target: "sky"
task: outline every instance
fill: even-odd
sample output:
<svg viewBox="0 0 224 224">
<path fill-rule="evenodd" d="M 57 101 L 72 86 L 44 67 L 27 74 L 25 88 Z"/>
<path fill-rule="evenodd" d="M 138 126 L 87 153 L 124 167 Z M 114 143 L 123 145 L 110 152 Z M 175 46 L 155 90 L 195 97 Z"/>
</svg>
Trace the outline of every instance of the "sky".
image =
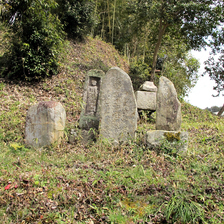
<svg viewBox="0 0 224 224">
<path fill-rule="evenodd" d="M 223 92 L 221 92 L 219 97 L 214 97 L 211 95 L 217 95 L 217 92 L 213 90 L 213 86 L 215 86 L 215 81 L 211 80 L 208 74 L 203 77 L 200 76 L 198 81 L 195 87 L 191 89 L 191 90 L 188 95 L 190 96 L 186 97 L 185 96 L 185 101 L 189 103 L 202 109 L 204 109 L 207 107 L 217 106 L 221 107 L 224 103 L 224 96 L 222 96 Z M 207 50 L 201 50 L 200 52 L 198 51 L 192 51 L 191 53 L 195 58 L 199 60 L 201 66 L 200 67 L 199 74 L 202 74 L 204 71 L 204 61 L 208 60 L 209 55 L 209 51 Z"/>
</svg>

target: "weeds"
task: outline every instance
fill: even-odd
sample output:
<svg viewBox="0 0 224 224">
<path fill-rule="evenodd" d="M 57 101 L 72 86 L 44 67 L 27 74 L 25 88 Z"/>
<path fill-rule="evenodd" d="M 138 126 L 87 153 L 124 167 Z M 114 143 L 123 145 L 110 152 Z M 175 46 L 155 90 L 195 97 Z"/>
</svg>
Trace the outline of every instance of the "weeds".
<svg viewBox="0 0 224 224">
<path fill-rule="evenodd" d="M 59 145 L 54 145 L 37 150 L 26 147 L 23 143 L 26 111 L 29 107 L 39 101 L 53 100 L 62 102 L 67 114 L 66 133 L 78 126 L 79 115 L 81 110 L 82 92 L 85 71 L 80 69 L 79 64 L 82 68 L 82 61 L 89 62 L 96 53 L 88 55 L 88 47 L 83 42 L 82 46 L 75 45 L 75 51 L 70 50 L 68 54 L 71 60 L 67 61 L 68 67 L 58 76 L 51 79 L 46 79 L 44 83 L 32 84 L 0 82 L 1 105 L 0 114 L 0 220 L 4 223 L 129 223 L 223 223 L 224 168 L 224 138 L 223 134 L 224 120 L 204 111 L 184 103 L 182 107 L 183 118 L 182 129 L 189 132 L 189 148 L 185 155 L 179 154 L 178 149 L 180 142 L 164 142 L 158 152 L 146 149 L 142 143 L 142 139 L 146 130 L 155 128 L 155 120 L 140 120 L 138 127 L 138 140 L 126 145 L 111 146 L 107 141 L 98 140 L 95 144 L 86 145 L 80 144 L 79 133 L 75 144 L 69 144 L 65 138 Z M 105 56 L 104 52 L 98 53 L 99 47 L 109 46 L 91 38 L 86 41 L 94 44 L 92 51 Z M 108 57 L 99 59 L 109 67 L 114 66 Z M 111 54 L 115 54 L 114 49 L 107 49 Z M 85 51 L 81 51 L 82 47 Z M 121 60 L 121 64 L 125 62 Z"/>
<path fill-rule="evenodd" d="M 167 220 L 171 221 L 172 223 L 176 222 L 183 223 L 193 223 L 204 222 L 204 211 L 202 207 L 199 203 L 195 202 L 183 195 L 183 192 L 182 194 L 178 194 L 173 196 L 172 197 L 168 203 L 163 204 L 164 207 L 165 205 L 165 209 L 164 216 L 165 214 Z"/>
</svg>

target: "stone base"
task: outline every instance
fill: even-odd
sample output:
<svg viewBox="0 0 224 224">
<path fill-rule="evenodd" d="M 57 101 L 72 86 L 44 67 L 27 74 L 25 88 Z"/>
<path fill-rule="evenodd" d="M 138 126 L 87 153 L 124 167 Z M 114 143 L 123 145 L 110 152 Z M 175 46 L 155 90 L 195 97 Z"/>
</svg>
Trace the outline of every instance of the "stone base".
<svg viewBox="0 0 224 224">
<path fill-rule="evenodd" d="M 175 146 L 173 147 L 178 147 L 177 151 L 182 152 L 186 152 L 188 147 L 188 132 L 173 131 L 155 130 L 150 130 L 152 131 L 147 131 L 145 135 L 144 140 L 145 145 L 149 148 L 157 148 L 161 146 L 163 141 L 166 140 L 170 142 Z M 181 144 L 178 144 L 179 143 Z"/>
<path fill-rule="evenodd" d="M 97 131 L 99 127 L 99 118 L 94 116 L 86 116 L 88 115 L 80 117 L 79 124 L 80 129 L 83 129 L 88 130 L 92 128 L 96 129 Z"/>
<path fill-rule="evenodd" d="M 96 141 L 96 139 L 98 132 L 96 130 L 90 129 L 92 130 L 81 130 L 81 143 L 85 145 L 91 144 L 92 142 Z"/>
</svg>

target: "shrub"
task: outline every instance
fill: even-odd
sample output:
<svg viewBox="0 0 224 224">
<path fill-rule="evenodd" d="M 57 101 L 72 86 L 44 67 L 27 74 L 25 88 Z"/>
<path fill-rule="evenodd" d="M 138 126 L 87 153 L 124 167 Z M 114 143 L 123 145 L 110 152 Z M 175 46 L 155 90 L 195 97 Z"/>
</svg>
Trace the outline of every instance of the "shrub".
<svg viewBox="0 0 224 224">
<path fill-rule="evenodd" d="M 59 60 L 63 44 L 64 33 L 60 22 L 56 15 L 51 12 L 57 5 L 54 0 L 37 1 L 39 0 L 25 1 L 14 0 L 8 1 L 4 0 L 2 13 L 3 15 L 3 19 L 12 31 L 11 46 L 9 50 L 5 55 L 7 59 L 7 66 L 8 68 L 3 75 L 11 78 L 15 78 L 31 80 L 38 80 L 47 76 L 50 76 L 58 73 L 58 69 L 60 64 Z"/>
<path fill-rule="evenodd" d="M 57 0 L 59 6 L 57 9 L 57 13 L 59 16 L 59 18 L 64 26 L 64 29 L 66 33 L 67 33 L 69 38 L 76 39 L 83 39 L 83 36 L 89 33 L 94 22 L 93 18 L 92 13 L 94 9 L 94 5 L 91 1 L 81 0 Z"/>
</svg>

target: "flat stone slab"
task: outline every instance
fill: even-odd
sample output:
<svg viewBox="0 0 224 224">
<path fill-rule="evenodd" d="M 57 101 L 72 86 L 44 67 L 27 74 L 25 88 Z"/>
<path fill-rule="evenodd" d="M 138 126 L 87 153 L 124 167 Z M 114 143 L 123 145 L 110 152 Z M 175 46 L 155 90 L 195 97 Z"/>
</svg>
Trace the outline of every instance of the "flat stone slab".
<svg viewBox="0 0 224 224">
<path fill-rule="evenodd" d="M 106 74 L 102 81 L 100 103 L 101 101 L 101 110 L 100 131 L 100 135 L 103 139 L 107 139 L 112 142 L 124 142 L 135 137 L 135 131 L 137 127 L 137 107 L 135 97 L 131 80 L 128 74 L 124 72 L 124 71 L 117 67 L 112 67 Z"/>
<path fill-rule="evenodd" d="M 145 91 L 152 92 L 156 92 L 157 91 L 157 87 L 155 86 L 153 82 L 147 81 L 146 80 L 143 84 L 143 85 L 140 86 L 140 90 Z"/>
<path fill-rule="evenodd" d="M 155 111 L 156 109 L 156 92 L 137 91 L 136 90 L 135 94 L 137 105 L 137 107 L 138 109 L 147 110 Z"/>
<path fill-rule="evenodd" d="M 188 132 L 169 131 L 161 130 L 149 130 L 151 131 L 147 131 L 145 135 L 144 140 L 145 145 L 149 148 L 156 148 L 161 146 L 163 141 L 167 141 L 166 140 L 170 142 L 175 146 L 173 147 L 177 147 L 177 151 L 182 152 L 186 152 L 188 147 Z"/>
<path fill-rule="evenodd" d="M 57 141 L 60 142 L 62 137 L 64 137 L 64 132 L 66 117 L 66 113 L 61 103 L 53 101 L 48 101 L 46 102 L 41 102 L 37 104 L 30 107 L 27 113 L 26 119 L 25 134 L 25 141 L 27 145 L 30 145 L 36 148 L 40 148 L 41 147 L 50 145 Z"/>
</svg>

